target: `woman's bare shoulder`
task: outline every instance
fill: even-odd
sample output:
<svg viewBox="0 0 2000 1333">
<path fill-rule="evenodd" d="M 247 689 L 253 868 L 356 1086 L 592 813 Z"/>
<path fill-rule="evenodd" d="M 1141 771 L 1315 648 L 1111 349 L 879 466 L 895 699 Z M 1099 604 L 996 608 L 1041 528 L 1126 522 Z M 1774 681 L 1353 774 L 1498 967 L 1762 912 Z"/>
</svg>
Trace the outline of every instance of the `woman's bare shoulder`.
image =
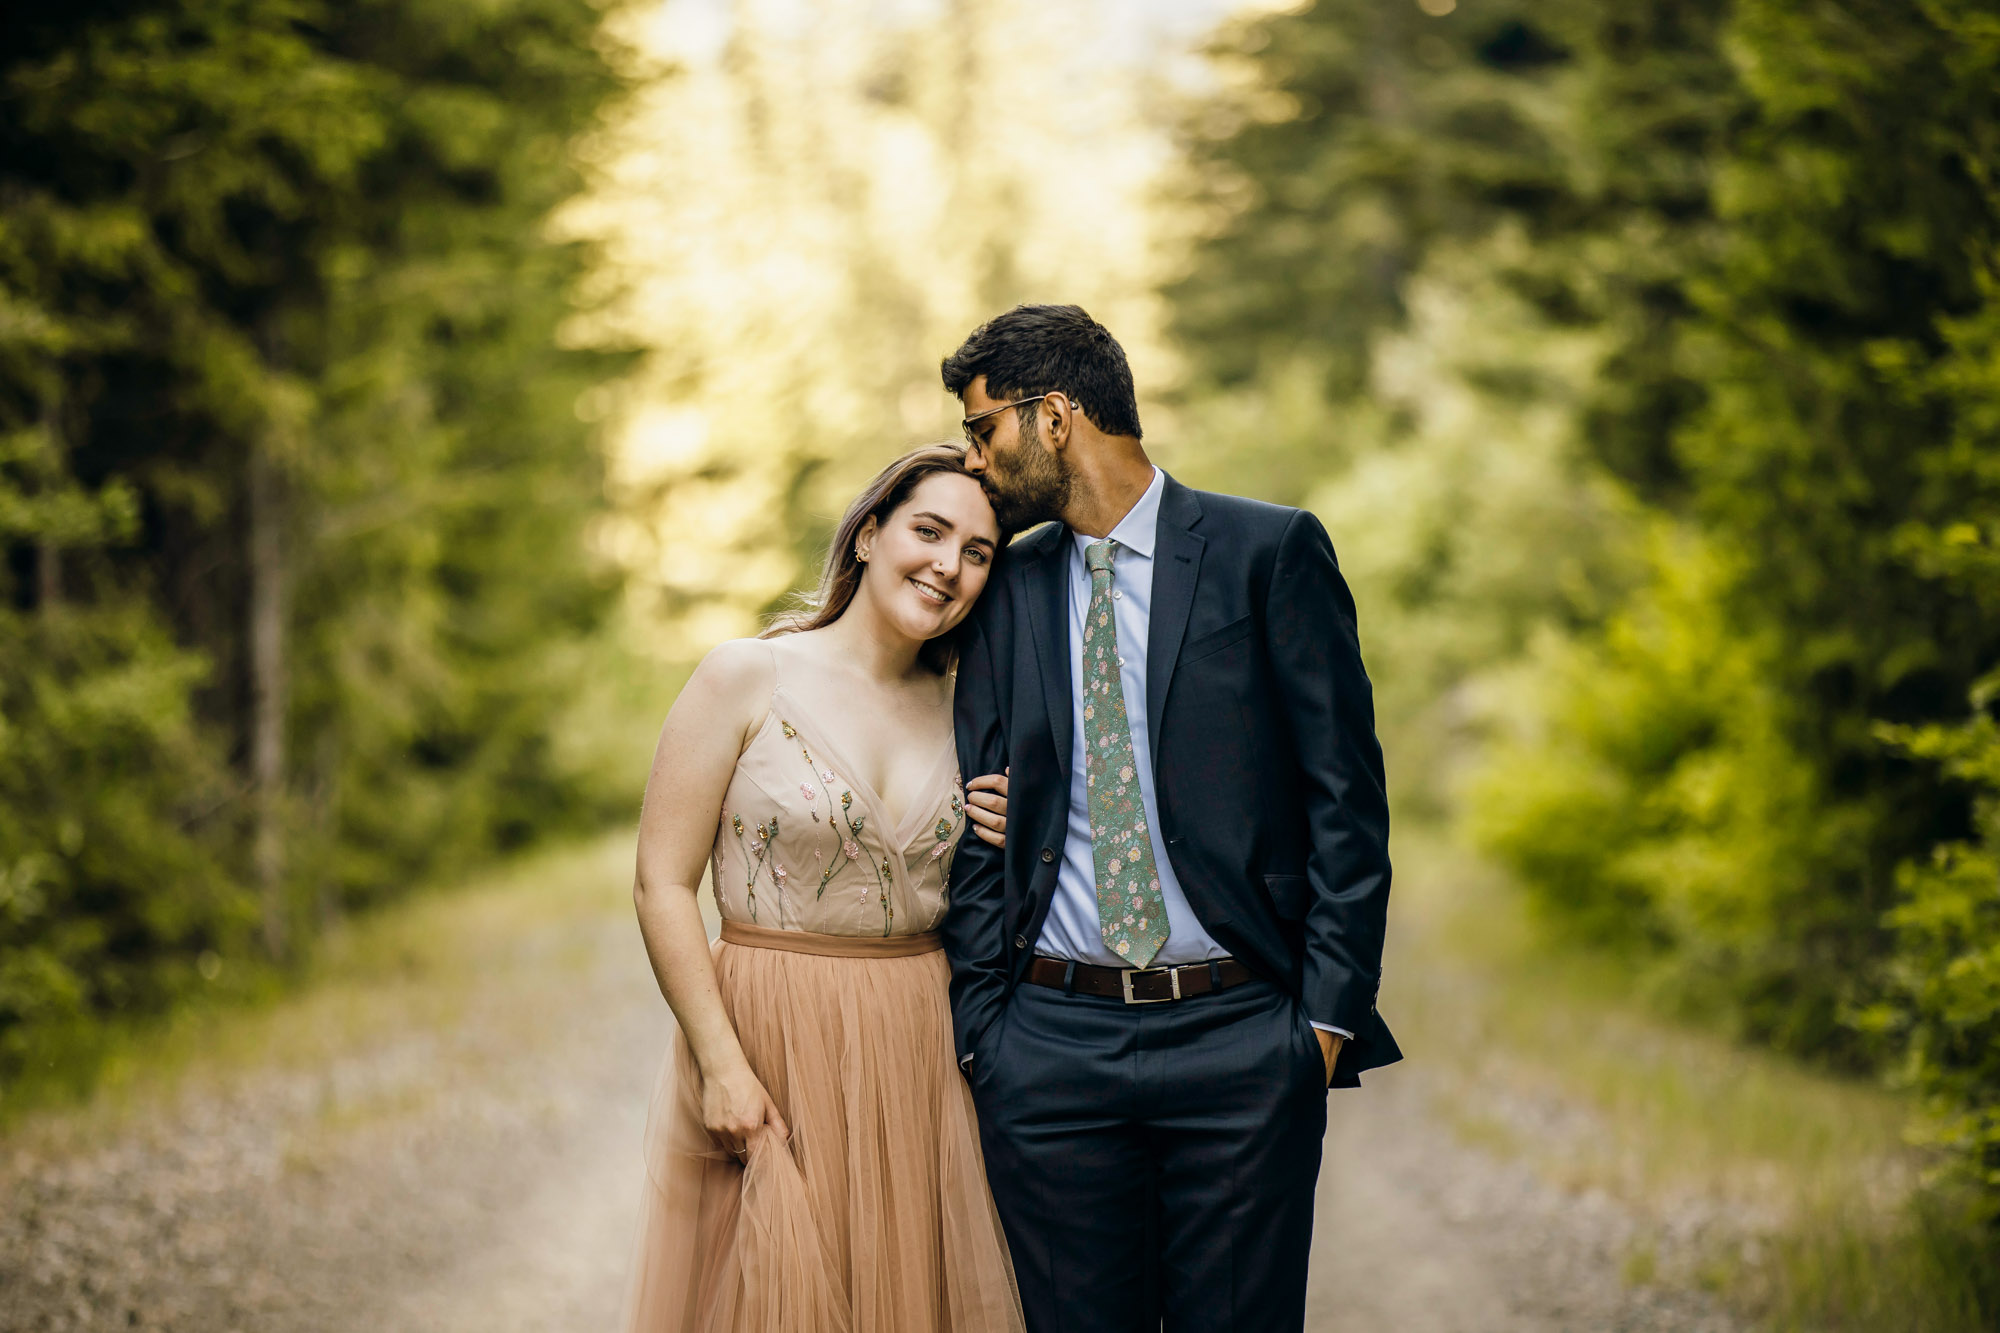
<svg viewBox="0 0 2000 1333">
<path fill-rule="evenodd" d="M 755 638 L 739 638 L 719 642 L 703 657 L 695 673 L 719 685 L 753 687 L 770 685 L 774 675 L 774 646 L 771 641 Z"/>
<path fill-rule="evenodd" d="M 736 719 L 748 730 L 761 721 L 776 683 L 772 646 L 766 641 L 746 638 L 720 642 L 701 659 L 681 690 L 675 705 L 675 712 L 690 712 L 707 720 Z"/>
</svg>

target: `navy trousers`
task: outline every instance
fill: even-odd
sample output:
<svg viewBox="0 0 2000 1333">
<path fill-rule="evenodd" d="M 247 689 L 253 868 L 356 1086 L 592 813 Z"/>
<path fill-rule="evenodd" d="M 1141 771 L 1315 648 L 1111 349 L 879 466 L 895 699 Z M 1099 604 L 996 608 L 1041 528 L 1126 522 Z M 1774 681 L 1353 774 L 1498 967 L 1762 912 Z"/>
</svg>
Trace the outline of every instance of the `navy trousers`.
<svg viewBox="0 0 2000 1333">
<path fill-rule="evenodd" d="M 1137 1005 L 1023 984 L 979 1042 L 969 1074 L 979 1115 L 986 1169 L 1011 1249 L 1029 1333 L 1272 1333 L 1302 1329 L 1313 1201 L 1326 1119 L 1324 1064 L 1316 1036 L 1297 1001 L 1277 986 L 1255 980 L 1223 991 L 1166 1004 Z"/>
</svg>

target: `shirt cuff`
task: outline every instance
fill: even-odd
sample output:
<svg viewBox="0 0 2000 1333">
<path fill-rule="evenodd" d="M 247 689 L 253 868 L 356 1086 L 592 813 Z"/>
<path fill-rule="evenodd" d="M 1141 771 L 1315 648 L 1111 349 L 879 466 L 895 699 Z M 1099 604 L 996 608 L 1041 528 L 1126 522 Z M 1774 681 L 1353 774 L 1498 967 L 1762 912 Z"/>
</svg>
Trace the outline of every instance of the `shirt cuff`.
<svg viewBox="0 0 2000 1333">
<path fill-rule="evenodd" d="M 1354 1039 L 1354 1033 L 1334 1025 L 1309 1020 L 1311 1026 L 1318 1030 L 1328 1032 L 1350 1041 Z"/>
</svg>

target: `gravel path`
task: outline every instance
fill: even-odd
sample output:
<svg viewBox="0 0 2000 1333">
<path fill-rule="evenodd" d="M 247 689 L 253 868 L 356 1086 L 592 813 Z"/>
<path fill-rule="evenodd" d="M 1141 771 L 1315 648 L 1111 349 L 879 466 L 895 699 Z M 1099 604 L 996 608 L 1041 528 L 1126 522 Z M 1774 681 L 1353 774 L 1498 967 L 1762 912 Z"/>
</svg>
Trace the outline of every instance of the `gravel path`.
<svg viewBox="0 0 2000 1333">
<path fill-rule="evenodd" d="M 205 1333 L 341 1330 L 600 1330 L 615 1321 L 639 1186 L 638 1138 L 667 1025 L 631 926 L 610 889 L 601 910 L 542 925 L 477 978 L 451 982 L 464 993 L 318 1067 L 247 1070 L 188 1083 L 172 1098 L 86 1132 L 43 1124 L 0 1144 L 0 1330 L 166 1329 Z M 1628 1286 L 1619 1275 L 1637 1224 L 1607 1198 L 1564 1194 L 1538 1181 L 1527 1167 L 1455 1141 L 1414 1063 L 1335 1099 L 1316 1240 L 1311 1328 L 1404 1333 L 1527 1333 L 1544 1330 L 1733 1330 L 1707 1302 L 1683 1293 Z M 597 856 L 606 875 L 619 875 L 616 857 Z"/>
<path fill-rule="evenodd" d="M 1319 1188 L 1308 1328 L 1346 1333 L 1546 1333 L 1557 1329 L 1634 1333 L 1734 1333 L 1740 1326 L 1701 1293 L 1627 1284 L 1621 1277 L 1627 1256 L 1648 1232 L 1608 1195 L 1566 1193 L 1539 1180 L 1528 1166 L 1464 1145 L 1441 1123 L 1421 1068 L 1399 1066 L 1370 1078 L 1365 1088 L 1334 1097 Z"/>
</svg>

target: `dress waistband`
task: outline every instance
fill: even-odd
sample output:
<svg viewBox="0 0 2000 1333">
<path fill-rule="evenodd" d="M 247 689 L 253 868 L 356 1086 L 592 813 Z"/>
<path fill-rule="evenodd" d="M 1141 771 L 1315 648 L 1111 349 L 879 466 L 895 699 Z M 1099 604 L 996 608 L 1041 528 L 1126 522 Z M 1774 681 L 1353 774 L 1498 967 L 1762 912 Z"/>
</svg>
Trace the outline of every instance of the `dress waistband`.
<svg viewBox="0 0 2000 1333">
<path fill-rule="evenodd" d="M 942 948 L 941 937 L 937 932 L 882 937 L 838 936 L 764 927 L 747 923 L 726 920 L 721 923 L 721 941 L 734 945 L 833 957 L 858 958 L 889 958 L 921 955 Z"/>
</svg>

